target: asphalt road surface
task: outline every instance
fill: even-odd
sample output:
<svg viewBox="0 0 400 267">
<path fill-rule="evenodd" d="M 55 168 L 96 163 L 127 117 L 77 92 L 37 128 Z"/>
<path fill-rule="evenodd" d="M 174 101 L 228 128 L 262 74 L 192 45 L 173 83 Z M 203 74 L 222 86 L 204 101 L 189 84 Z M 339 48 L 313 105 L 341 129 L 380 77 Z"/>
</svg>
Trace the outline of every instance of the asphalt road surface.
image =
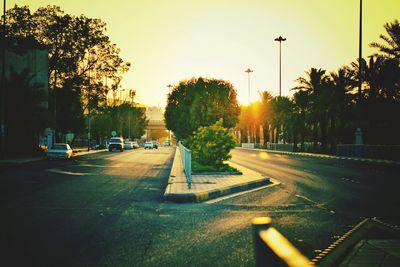
<svg viewBox="0 0 400 267">
<path fill-rule="evenodd" d="M 181 204 L 162 202 L 162 195 L 166 187 L 174 153 L 172 148 L 162 148 L 157 150 L 134 150 L 121 152 L 102 152 L 77 158 L 71 161 L 41 161 L 0 169 L 0 266 L 254 266 L 250 220 L 257 216 L 271 216 L 276 227 L 310 258 L 314 256 L 316 250 L 325 248 L 338 237 L 365 217 L 377 216 L 391 223 L 400 223 L 398 207 L 400 203 L 398 191 L 399 167 L 344 161 L 287 156 L 255 151 L 234 149 L 232 161 L 282 181 L 282 185 L 211 203 Z"/>
</svg>

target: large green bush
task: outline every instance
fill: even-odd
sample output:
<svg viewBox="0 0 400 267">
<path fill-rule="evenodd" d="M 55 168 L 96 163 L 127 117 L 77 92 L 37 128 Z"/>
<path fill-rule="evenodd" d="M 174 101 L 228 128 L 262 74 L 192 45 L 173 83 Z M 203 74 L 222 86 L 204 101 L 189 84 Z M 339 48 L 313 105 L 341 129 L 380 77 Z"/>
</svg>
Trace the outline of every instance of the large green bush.
<svg viewBox="0 0 400 267">
<path fill-rule="evenodd" d="M 229 153 L 231 149 L 235 147 L 234 139 L 232 135 L 226 127 L 224 129 L 222 120 L 218 120 L 214 125 L 201 127 L 190 137 L 186 140 L 185 144 L 191 149 L 192 153 L 192 159 L 197 162 L 203 165 L 214 166 L 223 166 L 223 161 L 227 160 L 231 157 Z"/>
</svg>

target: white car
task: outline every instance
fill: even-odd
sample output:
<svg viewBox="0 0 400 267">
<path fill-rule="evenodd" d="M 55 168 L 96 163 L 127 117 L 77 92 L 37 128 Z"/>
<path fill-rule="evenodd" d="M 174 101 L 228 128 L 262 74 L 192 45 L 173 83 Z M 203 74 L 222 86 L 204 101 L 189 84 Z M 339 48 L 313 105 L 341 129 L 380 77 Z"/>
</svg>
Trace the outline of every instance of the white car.
<svg viewBox="0 0 400 267">
<path fill-rule="evenodd" d="M 147 149 L 151 149 L 156 148 L 156 149 L 158 148 L 153 141 L 146 141 L 144 144 L 144 148 Z"/>
<path fill-rule="evenodd" d="M 51 148 L 47 150 L 46 154 L 48 159 L 69 159 L 72 157 L 73 151 L 69 145 L 70 144 L 62 143 L 55 143 Z"/>
<path fill-rule="evenodd" d="M 109 146 L 108 148 L 110 152 L 114 149 L 120 150 L 120 152 L 123 152 L 124 146 L 124 141 L 122 137 L 112 137 L 109 142 Z"/>
<path fill-rule="evenodd" d="M 124 145 L 124 149 L 134 149 L 135 148 L 133 142 L 133 141 L 125 141 Z"/>
<path fill-rule="evenodd" d="M 138 143 L 136 142 L 138 141 L 134 141 L 132 142 L 133 144 L 133 148 L 135 148 L 135 149 L 140 147 Z"/>
</svg>

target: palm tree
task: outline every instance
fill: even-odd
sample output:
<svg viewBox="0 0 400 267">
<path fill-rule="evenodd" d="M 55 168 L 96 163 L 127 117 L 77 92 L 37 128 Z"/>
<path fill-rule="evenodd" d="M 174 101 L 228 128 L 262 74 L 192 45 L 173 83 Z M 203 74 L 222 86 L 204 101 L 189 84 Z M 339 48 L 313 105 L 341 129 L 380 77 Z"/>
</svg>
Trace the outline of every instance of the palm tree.
<svg viewBox="0 0 400 267">
<path fill-rule="evenodd" d="M 258 93 L 260 94 L 261 102 L 261 123 L 264 129 L 264 133 L 268 133 L 266 140 L 269 141 L 273 141 L 273 132 L 272 134 L 273 128 L 272 124 L 273 112 L 271 102 L 273 99 L 273 97 L 271 93 L 267 91 L 265 91 Z"/>
<path fill-rule="evenodd" d="M 314 150 L 317 146 L 318 140 L 321 140 L 323 147 L 326 143 L 326 129 L 327 125 L 326 120 L 326 104 L 330 102 L 326 97 L 327 81 L 328 77 L 325 70 L 321 69 L 312 68 L 306 72 L 307 77 L 305 78 L 301 77 L 295 80 L 300 84 L 291 90 L 304 91 L 308 93 L 310 106 L 309 112 L 310 122 L 312 129 L 312 137 L 314 145 Z M 320 138 L 317 136 L 320 129 Z"/>
<path fill-rule="evenodd" d="M 271 105 L 273 112 L 273 116 L 272 121 L 273 129 L 276 129 L 276 133 L 275 142 L 277 142 L 280 140 L 286 143 L 286 141 L 291 141 L 292 137 L 293 127 L 292 125 L 293 103 L 288 97 L 276 97 L 271 101 Z"/>
<path fill-rule="evenodd" d="M 349 94 L 351 88 L 352 80 L 351 81 L 352 74 L 347 68 L 343 67 L 336 72 L 331 72 L 329 82 L 331 86 L 330 96 L 329 97 L 331 101 L 328 108 L 329 128 L 329 136 L 331 152 L 335 150 L 337 144 L 340 139 L 340 136 L 345 132 L 345 128 L 349 119 L 351 107 L 351 99 L 348 94 Z"/>
<path fill-rule="evenodd" d="M 398 20 L 393 21 L 395 22 L 385 24 L 384 27 L 388 35 L 388 36 L 381 34 L 380 37 L 385 43 L 386 44 L 382 44 L 375 42 L 370 44 L 371 47 L 378 48 L 385 58 L 393 58 L 399 60 L 400 58 L 400 24 Z"/>
<path fill-rule="evenodd" d="M 309 105 L 309 95 L 307 91 L 302 91 L 300 90 L 293 95 L 295 107 L 297 109 L 297 113 L 298 115 L 296 119 L 295 126 L 295 137 L 298 131 L 298 133 L 300 137 L 300 142 L 301 146 L 300 149 L 301 151 L 305 151 L 305 141 L 307 130 L 307 125 L 306 116 L 308 111 Z M 294 142 L 296 147 L 297 146 L 296 142 Z"/>
</svg>

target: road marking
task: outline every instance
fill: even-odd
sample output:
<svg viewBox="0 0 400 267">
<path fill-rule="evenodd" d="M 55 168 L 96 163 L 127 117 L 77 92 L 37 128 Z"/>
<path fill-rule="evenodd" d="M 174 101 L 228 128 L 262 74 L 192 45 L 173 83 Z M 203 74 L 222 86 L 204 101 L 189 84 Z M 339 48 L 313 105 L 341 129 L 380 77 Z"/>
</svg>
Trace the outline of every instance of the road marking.
<svg viewBox="0 0 400 267">
<path fill-rule="evenodd" d="M 207 204 L 212 204 L 225 200 L 239 196 L 250 193 L 265 189 L 274 186 L 279 185 L 281 182 L 275 179 L 271 178 L 270 177 L 271 184 L 264 186 L 256 188 L 249 190 L 236 193 L 214 199 L 207 201 L 203 202 Z"/>
<path fill-rule="evenodd" d="M 83 173 L 75 172 L 63 171 L 59 169 L 48 169 L 45 171 L 49 172 L 61 174 L 74 175 L 79 176 L 90 175 L 90 173 Z"/>
<path fill-rule="evenodd" d="M 329 209 L 323 206 L 327 203 L 319 203 L 312 200 L 307 197 L 300 195 L 296 194 L 295 196 L 299 198 L 303 199 L 309 202 L 314 204 L 317 207 L 324 210 L 328 210 Z M 329 213 L 334 214 L 335 214 L 335 211 L 331 210 L 330 209 Z"/>
<path fill-rule="evenodd" d="M 296 194 L 295 196 L 299 198 L 301 198 L 316 205 L 321 205 L 321 204 L 316 202 L 312 200 L 307 197 L 300 195 Z"/>
<path fill-rule="evenodd" d="M 155 188 L 152 187 L 148 188 L 144 188 L 144 189 L 152 191 L 158 191 L 162 189 L 158 188 Z"/>
</svg>

